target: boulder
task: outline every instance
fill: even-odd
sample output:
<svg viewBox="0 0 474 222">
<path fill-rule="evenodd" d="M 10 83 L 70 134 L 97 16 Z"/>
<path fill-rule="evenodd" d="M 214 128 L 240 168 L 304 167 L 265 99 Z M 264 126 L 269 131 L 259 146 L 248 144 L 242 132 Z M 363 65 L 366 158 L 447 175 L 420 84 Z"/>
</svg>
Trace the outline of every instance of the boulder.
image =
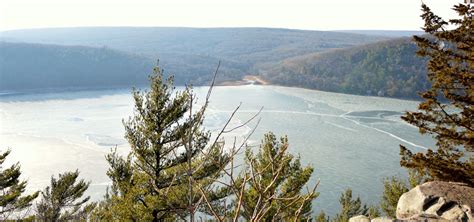
<svg viewBox="0 0 474 222">
<path fill-rule="evenodd" d="M 422 184 L 403 194 L 398 201 L 396 213 L 398 220 L 418 220 L 429 221 L 433 220 L 464 221 L 474 221 L 472 212 L 472 208 L 474 205 L 474 188 L 470 187 L 465 184 L 461 183 L 444 182 L 438 181 L 433 181 Z"/>
<path fill-rule="evenodd" d="M 349 220 L 349 222 L 370 222 L 370 219 L 366 216 L 362 215 L 358 215 L 358 216 L 351 217 Z"/>
<path fill-rule="evenodd" d="M 390 217 L 379 217 L 372 219 L 371 222 L 395 222 L 396 220 Z"/>
<path fill-rule="evenodd" d="M 444 219 L 439 216 L 430 214 L 425 214 L 421 213 L 423 214 L 417 214 L 410 217 L 402 220 L 398 220 L 398 221 L 409 222 L 449 222 L 449 220 Z"/>
</svg>

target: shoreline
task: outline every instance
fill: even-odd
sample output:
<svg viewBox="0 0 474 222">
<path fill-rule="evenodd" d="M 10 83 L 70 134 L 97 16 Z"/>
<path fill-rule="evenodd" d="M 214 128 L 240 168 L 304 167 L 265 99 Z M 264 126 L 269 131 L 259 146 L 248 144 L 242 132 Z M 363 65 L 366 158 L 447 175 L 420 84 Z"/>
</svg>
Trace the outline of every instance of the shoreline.
<svg viewBox="0 0 474 222">
<path fill-rule="evenodd" d="M 220 86 L 233 86 L 252 85 L 269 85 L 271 84 L 267 81 L 256 75 L 246 75 L 240 80 L 234 80 L 224 81 L 217 84 L 215 85 Z"/>
<path fill-rule="evenodd" d="M 414 101 L 418 102 L 422 100 L 414 98 L 389 97 L 385 96 L 367 95 L 354 94 L 348 93 L 327 91 L 316 89 L 307 88 L 299 86 L 293 86 L 274 84 L 267 81 L 258 76 L 254 75 L 246 75 L 240 80 L 230 80 L 216 83 L 215 86 L 222 87 L 230 86 L 228 87 L 249 86 L 253 85 L 256 86 L 270 86 L 286 88 L 293 88 L 305 90 L 339 94 L 366 97 L 382 98 L 398 100 L 410 101 Z M 51 93 L 54 94 L 60 92 L 75 92 L 94 91 L 98 91 L 111 90 L 109 91 L 122 90 L 128 93 L 133 89 L 133 87 L 125 86 L 105 86 L 103 87 L 76 87 L 54 88 L 27 89 L 23 90 L 6 90 L 4 91 L 0 90 L 0 102 L 9 101 L 9 98 L 21 95 L 30 95 L 47 94 Z M 205 87 L 210 85 L 198 85 L 195 87 Z M 183 85 L 176 85 L 177 87 L 181 87 Z M 138 89 L 142 89 L 139 86 Z"/>
</svg>

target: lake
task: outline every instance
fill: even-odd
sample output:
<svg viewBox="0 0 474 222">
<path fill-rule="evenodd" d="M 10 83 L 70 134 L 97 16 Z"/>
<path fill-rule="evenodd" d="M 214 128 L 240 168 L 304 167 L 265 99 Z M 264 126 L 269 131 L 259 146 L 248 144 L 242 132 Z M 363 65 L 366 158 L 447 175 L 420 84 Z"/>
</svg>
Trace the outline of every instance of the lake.
<svg viewBox="0 0 474 222">
<path fill-rule="evenodd" d="M 287 134 L 290 145 L 289 152 L 300 155 L 303 165 L 311 165 L 315 169 L 309 185 L 313 185 L 319 180 L 321 185 L 317 188 L 321 195 L 314 201 L 313 209 L 316 214 L 322 209 L 332 216 L 339 210 L 338 200 L 342 191 L 349 187 L 367 203 L 378 203 L 383 189 L 382 178 L 396 175 L 406 176 L 406 171 L 399 166 L 399 147 L 401 143 L 417 153 L 435 145 L 430 136 L 420 136 L 416 128 L 403 122 L 400 118 L 403 111 L 416 109 L 418 102 L 386 98 L 349 95 L 286 87 L 248 85 L 246 86 L 228 86 L 216 87 L 213 92 L 205 123 L 206 128 L 214 132 L 222 127 L 235 107 L 242 103 L 240 110 L 231 125 L 235 126 L 251 117 L 262 107 L 261 120 L 250 140 L 250 145 L 257 145 L 265 132 L 272 131 L 278 136 Z M 105 89 L 107 90 L 52 91 L 37 93 L 5 93 L 0 95 L 0 138 L 1 150 L 10 147 L 12 151 L 7 164 L 20 161 L 23 178 L 28 180 L 28 191 L 41 189 L 49 184 L 51 175 L 70 170 L 80 169 L 82 179 L 93 181 L 88 193 L 94 199 L 100 199 L 110 183 L 105 173 L 108 167 L 104 157 L 115 145 L 120 152 L 125 153 L 130 149 L 123 137 L 125 131 L 121 120 L 133 114 L 133 103 L 129 89 Z M 226 135 L 225 139 L 242 138 L 249 133 L 257 122 L 253 121 L 246 126 Z M 208 87 L 196 87 L 195 91 L 199 98 L 203 99 Z"/>
</svg>

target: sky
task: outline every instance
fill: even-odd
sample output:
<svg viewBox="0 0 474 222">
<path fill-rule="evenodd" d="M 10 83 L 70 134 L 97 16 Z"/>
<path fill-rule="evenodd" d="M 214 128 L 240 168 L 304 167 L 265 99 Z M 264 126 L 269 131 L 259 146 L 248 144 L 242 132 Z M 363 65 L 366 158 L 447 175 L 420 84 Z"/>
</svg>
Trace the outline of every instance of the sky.
<svg viewBox="0 0 474 222">
<path fill-rule="evenodd" d="M 186 27 L 262 27 L 285 28 L 312 30 L 419 30 L 423 23 L 420 17 L 420 10 L 421 0 L 0 0 L 0 31 L 20 29 L 56 27 L 105 26 L 163 26 Z M 439 15 L 448 18 L 456 16 L 450 8 L 463 0 L 422 0 Z"/>
</svg>

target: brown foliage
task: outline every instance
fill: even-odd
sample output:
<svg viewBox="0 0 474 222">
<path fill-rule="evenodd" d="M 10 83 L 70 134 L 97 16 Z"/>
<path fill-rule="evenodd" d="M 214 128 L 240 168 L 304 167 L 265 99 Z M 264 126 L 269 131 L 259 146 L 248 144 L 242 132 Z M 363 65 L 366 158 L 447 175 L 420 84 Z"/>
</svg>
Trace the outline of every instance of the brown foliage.
<svg viewBox="0 0 474 222">
<path fill-rule="evenodd" d="M 428 77 L 432 84 L 432 88 L 421 94 L 423 100 L 419 105 L 419 111 L 406 113 L 402 118 L 409 123 L 418 127 L 422 134 L 429 133 L 437 140 L 437 150 L 429 150 L 425 153 L 418 153 L 414 154 L 401 145 L 401 165 L 424 173 L 433 179 L 462 182 L 474 186 L 474 165 L 473 161 L 474 143 L 474 26 L 473 14 L 474 10 L 472 6 L 460 4 L 453 7 L 460 17 L 446 21 L 432 12 L 428 6 L 422 4 L 423 13 L 421 17 L 425 20 L 424 31 L 430 35 L 422 36 L 413 36 L 419 48 L 418 55 L 429 58 L 428 69 Z"/>
</svg>

